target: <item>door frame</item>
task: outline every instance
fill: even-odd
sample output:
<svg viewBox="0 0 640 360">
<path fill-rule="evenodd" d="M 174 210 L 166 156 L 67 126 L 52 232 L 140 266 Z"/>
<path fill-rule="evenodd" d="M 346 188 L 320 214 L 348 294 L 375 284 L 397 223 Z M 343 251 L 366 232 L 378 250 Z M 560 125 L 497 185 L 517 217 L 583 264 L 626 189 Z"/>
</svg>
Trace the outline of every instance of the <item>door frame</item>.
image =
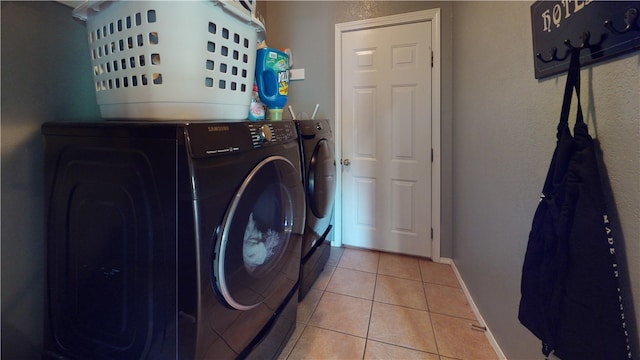
<svg viewBox="0 0 640 360">
<path fill-rule="evenodd" d="M 431 131 L 432 156 L 431 171 L 431 226 L 432 230 L 431 259 L 435 262 L 440 262 L 441 206 L 441 21 L 441 12 L 440 8 L 426 10 L 336 24 L 334 41 L 335 49 L 335 124 L 334 128 L 335 146 L 335 157 L 339 162 L 340 171 L 337 171 L 336 182 L 334 227 L 335 225 L 334 235 L 331 246 L 342 246 L 342 173 L 341 169 L 342 149 L 342 105 L 341 101 L 342 95 L 342 33 L 371 28 L 382 27 L 429 21 L 432 23 L 432 83 L 431 87 L 432 99 L 431 116 L 432 120 Z"/>
</svg>

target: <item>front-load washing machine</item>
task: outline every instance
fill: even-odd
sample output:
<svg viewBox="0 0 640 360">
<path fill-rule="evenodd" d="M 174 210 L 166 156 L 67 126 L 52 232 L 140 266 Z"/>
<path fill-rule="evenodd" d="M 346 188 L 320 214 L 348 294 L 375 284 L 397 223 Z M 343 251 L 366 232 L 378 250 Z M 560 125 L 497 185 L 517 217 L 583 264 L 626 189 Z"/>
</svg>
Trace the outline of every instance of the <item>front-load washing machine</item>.
<svg viewBox="0 0 640 360">
<path fill-rule="evenodd" d="M 300 273 L 300 301 L 307 294 L 322 271 L 330 255 L 330 245 L 326 238 L 332 228 L 330 224 L 333 212 L 334 199 L 336 186 L 336 163 L 334 153 L 334 144 L 332 132 L 328 120 L 296 120 L 300 144 L 302 164 L 304 170 L 303 177 L 307 206 L 306 221 L 302 245 L 302 261 Z"/>
<path fill-rule="evenodd" d="M 193 123 L 101 122 L 44 124 L 47 225 L 47 310 L 44 337 L 44 357 L 59 359 L 177 359 L 276 358 L 295 327 L 302 234 L 305 216 L 305 205 L 296 128 L 291 121 L 249 123 L 201 122 Z"/>
</svg>

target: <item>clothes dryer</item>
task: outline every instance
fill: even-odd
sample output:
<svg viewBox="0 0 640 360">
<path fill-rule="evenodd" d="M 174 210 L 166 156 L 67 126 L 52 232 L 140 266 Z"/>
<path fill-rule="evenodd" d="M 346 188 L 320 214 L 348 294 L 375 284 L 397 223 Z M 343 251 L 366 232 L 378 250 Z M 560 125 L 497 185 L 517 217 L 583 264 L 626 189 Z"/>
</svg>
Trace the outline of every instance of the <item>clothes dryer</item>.
<svg viewBox="0 0 640 360">
<path fill-rule="evenodd" d="M 218 122 L 179 123 L 101 122 L 87 123 L 48 123 L 44 125 L 47 223 L 47 310 L 45 332 L 45 358 L 126 359 L 178 359 L 275 358 L 286 343 L 295 326 L 302 234 L 305 216 L 305 205 L 296 128 L 293 122 L 222 123 Z"/>
<path fill-rule="evenodd" d="M 330 255 L 331 249 L 327 237 L 332 227 L 330 223 L 332 218 L 336 184 L 336 163 L 334 153 L 334 143 L 329 121 L 323 118 L 322 120 L 296 120 L 299 137 L 302 165 L 304 172 L 303 178 L 307 205 L 305 227 L 302 245 L 302 262 L 300 272 L 300 301 L 306 295 L 324 268 Z"/>
</svg>

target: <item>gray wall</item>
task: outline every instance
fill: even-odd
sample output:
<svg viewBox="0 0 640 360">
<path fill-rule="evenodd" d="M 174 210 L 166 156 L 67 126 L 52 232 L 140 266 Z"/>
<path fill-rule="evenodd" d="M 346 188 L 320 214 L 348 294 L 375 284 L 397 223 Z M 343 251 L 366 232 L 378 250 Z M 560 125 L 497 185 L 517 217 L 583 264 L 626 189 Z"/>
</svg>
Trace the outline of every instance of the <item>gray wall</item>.
<svg viewBox="0 0 640 360">
<path fill-rule="evenodd" d="M 533 77 L 529 12 L 530 2 L 270 2 L 259 7 L 266 16 L 270 45 L 293 48 L 297 67 L 305 67 L 307 80 L 292 83 L 290 103 L 299 111 L 311 112 L 316 102 L 321 104 L 319 115 L 333 120 L 334 99 L 333 40 L 335 23 L 438 7 L 443 9 L 443 177 L 443 216 L 450 225 L 443 227 L 443 256 L 453 258 L 484 317 L 509 359 L 541 358 L 538 341 L 516 322 L 520 274 L 530 224 L 553 147 L 564 75 L 538 81 Z M 44 281 L 44 238 L 41 123 L 58 119 L 95 119 L 98 115 L 93 92 L 84 28 L 70 19 L 70 9 L 54 3 L 1 1 L 2 63 L 1 154 L 2 358 L 13 359 L 37 358 L 42 336 Z M 612 191 L 609 200 L 610 212 L 618 214 L 619 224 L 615 229 L 630 277 L 624 277 L 628 312 L 640 312 L 640 56 L 639 52 L 583 70 L 583 100 L 591 133 L 596 134 L 603 150 Z M 632 337 L 637 351 L 637 332 Z"/>
<path fill-rule="evenodd" d="M 39 359 L 44 309 L 44 279 L 45 259 L 43 189 L 43 149 L 40 131 L 41 123 L 58 119 L 95 118 L 99 116 L 91 80 L 91 71 L 84 27 L 71 20 L 71 8 L 50 2 L 9 2 L 1 1 L 1 27 L 2 39 L 1 64 L 1 223 L 2 359 Z"/>
<path fill-rule="evenodd" d="M 521 269 L 532 219 L 555 143 L 555 136 L 566 76 L 557 76 L 539 81 L 534 79 L 530 21 L 530 2 L 454 2 L 454 52 L 454 118 L 453 130 L 454 228 L 453 257 L 480 310 L 508 357 L 514 359 L 531 358 L 539 354 L 540 344 L 517 321 Z M 599 140 L 613 191 L 609 201 L 610 212 L 618 214 L 621 226 L 614 228 L 619 247 L 623 249 L 631 278 L 625 277 L 626 289 L 633 294 L 636 318 L 640 313 L 640 89 L 640 53 L 636 53 L 582 70 L 582 101 L 590 133 Z M 626 297 L 628 314 L 634 310 L 632 295 Z M 637 355 L 638 334 L 633 335 Z"/>
</svg>

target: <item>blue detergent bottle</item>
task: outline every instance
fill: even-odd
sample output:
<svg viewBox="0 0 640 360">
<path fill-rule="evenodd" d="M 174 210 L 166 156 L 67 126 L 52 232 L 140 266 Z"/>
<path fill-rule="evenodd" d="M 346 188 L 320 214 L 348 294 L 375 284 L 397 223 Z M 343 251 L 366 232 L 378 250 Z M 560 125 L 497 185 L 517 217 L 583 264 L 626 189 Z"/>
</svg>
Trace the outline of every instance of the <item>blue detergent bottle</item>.
<svg viewBox="0 0 640 360">
<path fill-rule="evenodd" d="M 269 120 L 282 120 L 282 113 L 287 100 L 289 84 L 289 58 L 287 54 L 281 51 L 271 48 L 257 49 L 256 70 L 255 77 L 258 89 L 258 93 L 261 101 L 268 107 Z"/>
</svg>

